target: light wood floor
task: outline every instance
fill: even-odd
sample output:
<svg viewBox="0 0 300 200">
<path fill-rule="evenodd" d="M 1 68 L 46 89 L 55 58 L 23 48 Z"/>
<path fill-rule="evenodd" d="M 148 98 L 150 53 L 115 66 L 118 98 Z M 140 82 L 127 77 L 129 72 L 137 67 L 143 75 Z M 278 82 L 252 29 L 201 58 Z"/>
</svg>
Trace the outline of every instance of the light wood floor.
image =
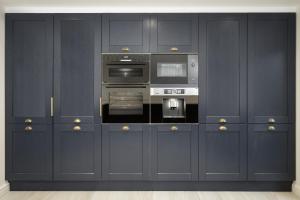
<svg viewBox="0 0 300 200">
<path fill-rule="evenodd" d="M 9 192 L 0 198 L 0 200 L 300 200 L 293 193 L 285 192 L 163 192 L 151 192 L 141 192 L 137 191 L 131 192 L 123 192 L 115 191 L 113 192 Z"/>
</svg>

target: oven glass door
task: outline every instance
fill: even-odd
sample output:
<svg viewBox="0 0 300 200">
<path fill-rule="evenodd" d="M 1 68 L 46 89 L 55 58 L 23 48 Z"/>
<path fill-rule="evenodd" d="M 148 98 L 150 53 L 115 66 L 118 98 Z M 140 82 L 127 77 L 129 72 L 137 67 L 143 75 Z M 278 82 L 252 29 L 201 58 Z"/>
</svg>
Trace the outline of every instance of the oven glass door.
<svg viewBox="0 0 300 200">
<path fill-rule="evenodd" d="M 149 87 L 144 85 L 137 86 L 131 85 L 124 86 L 122 85 L 107 85 L 103 86 L 102 107 L 103 122 L 106 123 L 149 123 Z"/>
<path fill-rule="evenodd" d="M 187 84 L 188 82 L 188 56 L 186 55 L 152 55 L 151 60 L 151 83 L 154 84 Z"/>
</svg>

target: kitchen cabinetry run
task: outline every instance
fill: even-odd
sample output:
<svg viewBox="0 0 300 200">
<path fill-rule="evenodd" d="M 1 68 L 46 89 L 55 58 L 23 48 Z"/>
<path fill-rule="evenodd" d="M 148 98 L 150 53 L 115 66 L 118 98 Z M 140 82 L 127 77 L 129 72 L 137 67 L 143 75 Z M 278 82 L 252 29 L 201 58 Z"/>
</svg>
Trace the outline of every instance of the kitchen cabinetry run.
<svg viewBox="0 0 300 200">
<path fill-rule="evenodd" d="M 152 149 L 151 153 L 152 169 L 152 174 L 151 176 L 153 180 L 166 181 L 194 181 L 198 179 L 198 125 L 184 124 L 166 124 L 162 125 L 151 125 L 151 145 Z"/>
<path fill-rule="evenodd" d="M 224 121 L 228 123 L 246 123 L 247 111 L 247 59 L 247 14 L 206 14 L 200 15 L 199 24 L 199 89 L 200 93 L 199 98 L 199 103 L 200 123 L 218 123 Z"/>
<path fill-rule="evenodd" d="M 231 124 L 224 125 L 212 124 L 208 124 L 206 125 L 200 125 L 199 132 L 199 180 L 223 181 L 246 180 L 247 176 L 247 125 Z"/>
<path fill-rule="evenodd" d="M 101 42 L 101 32 L 100 15 L 90 14 L 58 14 L 54 16 L 54 123 L 74 123 L 78 117 L 81 123 L 100 123 L 99 102 L 101 86 L 100 76 Z"/>
<path fill-rule="evenodd" d="M 149 144 L 149 125 L 137 124 L 103 124 L 102 127 L 102 172 L 104 180 L 145 180 L 149 179 L 149 157 L 150 153 Z"/>
</svg>

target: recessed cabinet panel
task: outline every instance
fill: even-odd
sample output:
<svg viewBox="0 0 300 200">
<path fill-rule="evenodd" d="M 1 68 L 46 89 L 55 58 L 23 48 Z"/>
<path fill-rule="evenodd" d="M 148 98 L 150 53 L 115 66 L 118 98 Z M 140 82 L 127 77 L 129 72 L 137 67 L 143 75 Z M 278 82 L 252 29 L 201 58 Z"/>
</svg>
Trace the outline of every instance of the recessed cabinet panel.
<svg viewBox="0 0 300 200">
<path fill-rule="evenodd" d="M 102 39 L 103 45 L 103 52 L 118 53 L 134 53 L 149 52 L 150 28 L 150 17 L 145 15 L 135 14 L 105 14 L 102 19 L 103 27 L 103 41 Z"/>
<path fill-rule="evenodd" d="M 6 179 L 13 181 L 29 181 L 48 180 L 52 180 L 52 130 L 51 126 L 31 124 L 30 126 L 26 125 L 10 125 L 6 128 L 7 134 L 6 142 L 7 140 L 6 146 L 12 148 L 7 149 L 6 160 Z"/>
<path fill-rule="evenodd" d="M 152 179 L 156 180 L 167 181 L 188 181 L 197 180 L 198 176 L 198 155 L 197 151 L 198 147 L 197 145 L 198 135 L 198 125 L 188 125 L 178 124 L 174 125 L 166 124 L 164 125 L 152 125 L 151 129 L 152 157 Z"/>
<path fill-rule="evenodd" d="M 50 123 L 50 100 L 52 93 L 52 75 L 53 53 L 53 17 L 48 15 L 19 14 L 21 15 L 8 15 L 6 18 L 6 83 L 7 86 L 6 91 L 6 118 L 8 123 L 24 123 L 25 119 L 29 118 L 38 123 Z"/>
<path fill-rule="evenodd" d="M 74 125 L 55 125 L 54 130 L 54 180 L 72 180 L 81 181 L 96 180 L 100 179 L 101 169 L 101 140 L 100 125 L 89 125 L 85 124 L 79 125 Z"/>
<path fill-rule="evenodd" d="M 149 178 L 149 165 L 148 161 L 149 157 L 149 138 L 149 126 L 144 125 L 140 124 L 119 125 L 102 125 L 102 131 L 103 135 L 102 140 L 103 151 L 102 162 L 103 168 L 102 172 L 104 180 L 145 180 Z"/>
<path fill-rule="evenodd" d="M 211 124 L 209 125 L 200 125 L 199 140 L 199 150 L 200 160 L 199 164 L 200 174 L 200 180 L 223 181 L 242 180 L 246 180 L 247 174 L 247 132 L 246 125 L 234 125 L 230 124 L 226 125 Z"/>
<path fill-rule="evenodd" d="M 246 123 L 247 109 L 246 103 L 247 95 L 246 77 L 247 69 L 247 26 L 246 15 L 234 14 L 210 14 L 208 15 L 201 15 L 199 24 L 200 38 L 199 49 L 200 47 L 199 55 L 200 71 L 199 69 L 200 91 L 199 99 L 200 105 L 200 123 L 219 123 L 220 119 L 225 119 L 229 123 Z"/>
<path fill-rule="evenodd" d="M 291 180 L 291 157 L 292 153 L 291 134 L 291 125 L 274 125 L 260 124 L 258 125 L 250 125 L 248 129 L 248 179 L 254 181 L 258 180 L 269 181 L 287 181 Z"/>
<path fill-rule="evenodd" d="M 170 53 L 194 52 L 198 52 L 198 16 L 193 14 L 160 14 L 162 15 L 152 16 L 151 19 L 151 33 L 150 50 L 151 52 Z"/>
<path fill-rule="evenodd" d="M 54 70 L 55 74 L 54 79 L 54 92 L 55 96 L 54 103 L 55 109 L 54 118 L 56 123 L 72 123 L 78 117 L 82 123 L 95 123 L 99 122 L 99 108 L 100 86 L 100 54 L 101 36 L 100 27 L 101 27 L 99 15 L 84 14 L 68 15 L 61 14 L 63 15 L 55 15 L 54 22 L 54 36 L 55 40 L 54 47 Z"/>
<path fill-rule="evenodd" d="M 294 62 L 293 58 L 294 54 L 295 33 L 293 32 L 295 23 L 290 16 L 292 15 L 284 14 L 269 15 L 265 14 L 258 14 L 254 15 L 249 15 L 249 23 L 248 27 L 249 31 L 248 46 L 248 103 L 248 122 L 253 123 L 267 123 L 270 118 L 274 119 L 277 123 L 293 123 L 294 121 L 293 109 L 294 105 L 294 90 L 294 66 Z"/>
</svg>

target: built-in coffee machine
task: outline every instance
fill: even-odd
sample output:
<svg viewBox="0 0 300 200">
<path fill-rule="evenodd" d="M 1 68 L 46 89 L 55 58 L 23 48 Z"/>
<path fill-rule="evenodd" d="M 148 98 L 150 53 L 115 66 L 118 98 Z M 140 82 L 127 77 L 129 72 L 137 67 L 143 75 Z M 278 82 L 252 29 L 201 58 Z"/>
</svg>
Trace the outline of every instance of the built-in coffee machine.
<svg viewBox="0 0 300 200">
<path fill-rule="evenodd" d="M 151 100 L 151 123 L 197 123 L 198 121 L 198 55 L 176 54 L 159 54 L 151 56 L 151 87 L 150 92 Z"/>
</svg>

